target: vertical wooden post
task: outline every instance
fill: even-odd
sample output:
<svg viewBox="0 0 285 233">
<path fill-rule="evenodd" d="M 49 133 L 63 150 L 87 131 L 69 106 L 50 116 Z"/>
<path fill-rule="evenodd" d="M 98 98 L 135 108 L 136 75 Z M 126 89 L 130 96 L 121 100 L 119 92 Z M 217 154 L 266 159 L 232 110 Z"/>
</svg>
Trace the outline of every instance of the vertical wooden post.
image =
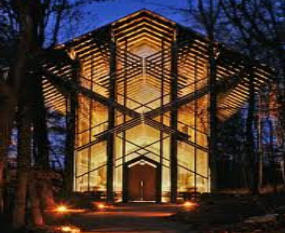
<svg viewBox="0 0 285 233">
<path fill-rule="evenodd" d="M 170 155 L 171 165 L 170 169 L 171 179 L 171 198 L 170 198 L 172 203 L 176 203 L 177 199 L 177 180 L 178 176 L 177 163 L 177 135 L 173 132 L 170 137 Z M 178 54 L 177 51 L 177 44 L 175 39 L 174 41 L 171 50 L 171 91 L 170 95 L 171 97 L 171 101 L 174 101 L 177 97 L 177 72 L 178 74 L 177 63 Z M 172 109 L 170 115 L 170 127 L 173 129 L 177 129 L 177 120 L 178 110 L 176 109 Z"/>
<path fill-rule="evenodd" d="M 113 133 L 109 133 L 111 134 L 108 134 L 107 143 L 107 199 L 107 203 L 111 203 L 114 201 L 113 190 L 113 174 L 114 146 L 114 137 Z M 110 41 L 110 75 L 109 96 L 110 100 L 113 101 L 115 100 L 116 82 L 116 45 L 114 40 Z M 108 130 L 110 130 L 115 127 L 115 109 L 113 106 L 109 106 L 108 109 Z"/>
<path fill-rule="evenodd" d="M 66 139 L 65 152 L 66 150 L 65 159 L 65 170 L 64 175 L 65 179 L 64 183 L 65 189 L 65 193 L 66 195 L 70 194 L 73 190 L 74 176 L 74 152 L 75 148 L 76 126 L 76 115 L 78 103 L 78 97 L 76 91 L 72 90 L 67 97 L 66 102 Z M 72 78 L 75 83 L 79 82 L 78 74 L 79 70 L 79 63 L 75 63 L 74 65 L 73 63 L 73 76 Z"/>
<path fill-rule="evenodd" d="M 162 181 L 161 183 L 162 175 L 162 165 L 161 163 L 159 164 L 158 165 L 156 169 L 156 177 L 157 175 L 156 179 L 157 183 L 156 181 L 156 203 L 161 203 L 161 197 L 162 191 L 161 193 L 162 187 Z"/>
<path fill-rule="evenodd" d="M 125 130 L 123 131 L 122 148 L 123 164 L 123 168 L 122 173 L 123 171 L 122 190 L 122 198 L 124 203 L 128 202 L 128 181 L 127 176 L 128 168 L 126 164 L 125 166 L 126 158 L 125 160 L 126 150 L 126 132 Z M 124 60 L 124 68 L 123 66 L 124 72 L 124 79 L 123 98 L 123 102 L 124 108 L 127 104 L 127 64 L 128 60 L 127 53 L 128 44 L 126 39 L 125 41 Z M 124 114 L 123 117 L 123 123 L 127 122 L 126 121 L 126 114 Z"/>
<path fill-rule="evenodd" d="M 92 131 L 93 113 L 93 100 L 91 99 L 87 100 L 89 101 L 89 123 L 88 121 L 89 127 L 89 143 L 93 142 L 92 141 L 92 136 L 93 138 Z M 91 166 L 92 152 L 92 148 L 90 145 L 88 148 L 88 185 L 87 187 L 89 192 L 90 190 L 91 174 L 90 169 L 91 171 Z M 91 58 L 91 78 L 92 76 L 90 83 L 90 90 L 94 91 L 93 90 L 93 79 L 92 81 L 95 72 L 94 63 L 94 55 L 92 55 Z"/>
<path fill-rule="evenodd" d="M 161 202 L 162 194 L 162 176 L 163 158 L 163 132 L 164 131 L 160 130 L 160 162 L 159 160 L 160 166 L 161 167 L 157 168 L 158 172 L 156 194 L 156 202 L 159 203 Z M 163 106 L 164 104 L 164 62 L 165 64 L 164 57 L 164 40 L 162 40 L 161 49 L 161 59 L 162 67 L 161 78 L 160 93 L 161 97 L 160 102 L 160 106 Z M 163 124 L 163 120 L 164 120 L 163 114 L 161 114 L 160 117 L 160 123 Z"/>
<path fill-rule="evenodd" d="M 210 121 L 209 128 L 209 155 L 208 153 L 209 159 L 209 166 L 211 174 L 210 173 L 211 192 L 215 192 L 217 187 L 217 167 L 216 163 L 217 151 L 217 104 L 216 81 L 216 64 L 215 51 L 213 39 L 211 36 L 208 49 L 209 57 L 209 77 L 208 81 L 209 85 L 209 123 Z"/>
<path fill-rule="evenodd" d="M 197 54 L 194 59 L 195 60 L 194 73 L 194 90 L 195 94 L 194 107 L 194 143 L 197 144 L 197 119 L 198 115 L 197 113 L 198 109 L 198 105 L 196 96 L 197 86 Z M 197 194 L 197 148 L 195 145 L 194 150 L 194 185 L 195 191 L 194 189 L 195 198 L 196 200 Z"/>
<path fill-rule="evenodd" d="M 127 187 L 128 179 L 128 166 L 127 164 L 123 164 L 123 195 L 122 199 L 124 200 L 121 200 L 125 203 L 129 202 L 128 201 L 128 185 Z"/>
</svg>

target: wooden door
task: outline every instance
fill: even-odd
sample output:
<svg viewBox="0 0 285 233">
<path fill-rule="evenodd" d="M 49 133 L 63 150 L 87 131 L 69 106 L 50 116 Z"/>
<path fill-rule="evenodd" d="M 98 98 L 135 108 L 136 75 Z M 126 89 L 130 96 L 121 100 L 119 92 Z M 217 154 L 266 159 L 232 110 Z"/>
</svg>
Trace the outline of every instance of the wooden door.
<svg viewBox="0 0 285 233">
<path fill-rule="evenodd" d="M 130 167 L 128 173 L 128 191 L 129 201 L 155 201 L 156 195 L 156 168 L 147 164 L 137 164 L 135 165 Z"/>
</svg>

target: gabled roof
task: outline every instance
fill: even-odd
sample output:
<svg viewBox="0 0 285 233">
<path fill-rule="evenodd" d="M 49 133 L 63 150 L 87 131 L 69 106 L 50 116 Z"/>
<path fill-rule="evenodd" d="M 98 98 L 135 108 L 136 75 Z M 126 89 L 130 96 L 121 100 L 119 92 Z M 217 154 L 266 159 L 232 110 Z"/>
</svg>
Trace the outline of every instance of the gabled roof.
<svg viewBox="0 0 285 233">
<path fill-rule="evenodd" d="M 141 58 L 131 52 L 131 48 L 135 46 L 139 43 L 147 43 L 156 48 L 157 52 L 146 58 L 146 66 L 150 67 L 150 74 L 153 78 L 153 83 L 157 82 L 163 72 L 165 80 L 171 80 L 171 75 L 170 71 L 171 49 L 172 43 L 176 41 L 178 49 L 178 63 L 179 69 L 178 80 L 180 87 L 180 95 L 183 95 L 183 90 L 190 91 L 186 87 L 195 81 L 194 76 L 197 73 L 197 77 L 202 79 L 206 69 L 208 61 L 208 39 L 200 34 L 190 29 L 149 10 L 142 9 L 108 24 L 71 40 L 57 47 L 73 52 L 82 63 L 83 78 L 87 83 L 93 81 L 98 84 L 98 93 L 108 98 L 108 87 L 110 80 L 109 68 L 110 52 L 110 46 L 115 40 L 116 46 L 117 58 L 119 66 L 123 64 L 126 56 L 128 65 L 132 70 L 132 74 L 131 78 L 140 75 L 140 70 L 142 66 Z M 247 64 L 253 64 L 254 68 L 253 74 L 256 92 L 263 88 L 270 78 L 271 70 L 267 67 L 235 51 L 229 49 L 220 43 L 214 43 L 219 52 L 218 58 L 217 77 L 218 80 L 226 80 L 236 76 L 240 78 L 240 82 L 226 92 L 219 96 L 219 100 L 220 114 L 221 118 L 225 118 L 238 110 L 244 103 L 247 100 L 249 92 L 249 84 L 248 75 L 245 71 Z M 71 68 L 55 67 L 49 70 L 64 78 L 71 76 Z M 46 99 L 49 104 L 54 106 L 56 97 L 52 93 L 52 84 L 46 81 L 49 92 Z M 117 78 L 119 83 L 123 76 L 122 71 L 118 70 Z M 162 70 L 162 58 L 165 63 Z M 194 68 L 198 71 L 194 72 Z"/>
</svg>

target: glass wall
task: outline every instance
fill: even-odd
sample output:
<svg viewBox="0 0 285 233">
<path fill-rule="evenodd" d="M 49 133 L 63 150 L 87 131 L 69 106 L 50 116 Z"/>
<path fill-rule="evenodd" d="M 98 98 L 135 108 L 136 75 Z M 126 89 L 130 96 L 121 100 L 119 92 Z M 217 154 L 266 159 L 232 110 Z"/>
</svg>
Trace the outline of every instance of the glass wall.
<svg viewBox="0 0 285 233">
<path fill-rule="evenodd" d="M 86 97 L 79 95 L 78 100 L 79 104 L 77 114 L 77 131 L 75 157 L 75 191 L 104 191 L 106 188 L 106 141 L 103 141 L 96 143 L 96 136 L 107 129 L 108 124 L 107 123 L 107 108 L 101 104 L 98 103 Z"/>
<path fill-rule="evenodd" d="M 162 44 L 154 46 L 141 39 L 140 44 L 132 44 L 131 49 L 117 47 L 117 73 L 115 101 L 122 106 L 131 109 L 142 116 L 135 123 L 130 116 L 124 115 L 123 111 L 115 113 L 115 124 L 117 128 L 113 131 L 114 141 L 114 158 L 113 187 L 118 199 L 122 198 L 123 172 L 123 165 L 139 157 L 146 157 L 156 164 L 160 162 L 162 170 L 162 182 L 161 186 L 163 201 L 168 201 L 170 194 L 170 169 L 171 165 L 170 156 L 170 137 L 173 132 L 183 136 L 185 140 L 179 139 L 177 143 L 178 174 L 177 181 L 179 193 L 196 191 L 203 192 L 208 191 L 208 165 L 207 142 L 207 124 L 208 117 L 207 113 L 208 99 L 206 95 L 188 103 L 178 107 L 178 115 L 177 130 L 170 127 L 170 110 L 169 106 L 171 99 L 170 93 L 172 80 L 171 65 L 171 51 L 169 45 Z M 80 94 L 77 118 L 77 146 L 75 159 L 76 167 L 76 175 L 75 190 L 80 191 L 106 191 L 106 157 L 107 149 L 106 137 L 96 142 L 103 132 L 108 130 L 108 111 L 107 107 Z M 189 70 L 183 70 L 184 65 L 179 63 L 178 72 L 178 98 L 193 94 L 197 88 L 202 88 L 207 84 L 203 71 L 197 78 L 193 68 Z M 101 66 L 103 74 L 102 82 L 99 86 L 100 79 L 94 69 L 87 77 L 95 77 L 96 85 L 85 80 L 83 85 L 102 95 L 108 88 L 110 78 L 108 73 L 109 67 Z M 145 118 L 146 114 L 157 109 L 155 116 Z M 164 105 L 168 105 L 166 112 L 158 109 Z M 194 85 L 193 81 L 200 77 L 202 81 Z M 86 66 L 84 72 L 86 72 L 93 67 Z M 125 47 L 128 42 L 124 42 Z M 109 96 L 105 92 L 104 96 Z"/>
</svg>

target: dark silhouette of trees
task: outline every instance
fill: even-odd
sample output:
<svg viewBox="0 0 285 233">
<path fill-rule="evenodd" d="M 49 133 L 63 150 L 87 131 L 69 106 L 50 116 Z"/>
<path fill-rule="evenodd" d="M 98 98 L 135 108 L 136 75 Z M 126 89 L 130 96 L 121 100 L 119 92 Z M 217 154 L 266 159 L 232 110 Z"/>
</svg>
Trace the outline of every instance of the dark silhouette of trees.
<svg viewBox="0 0 285 233">
<path fill-rule="evenodd" d="M 48 52 L 52 53 L 64 22 L 75 11 L 80 11 L 80 7 L 93 2 L 97 0 L 79 0 L 75 1 L 63 0 L 1 0 L 0 5 L 0 215 L 5 207 L 4 194 L 4 171 L 13 128 L 17 128 L 18 132 L 17 153 L 17 174 L 13 215 L 13 224 L 15 228 L 22 228 L 26 223 L 27 199 L 31 204 L 32 222 L 35 226 L 44 224 L 41 206 L 42 202 L 47 209 L 54 204 L 49 179 L 36 181 L 35 177 L 50 173 L 50 159 L 51 143 L 49 139 L 48 113 L 44 101 L 42 82 L 42 76 L 37 69 L 41 56 Z M 207 37 L 209 42 L 208 51 L 208 70 L 210 91 L 209 100 L 209 121 L 210 125 L 209 140 L 209 160 L 211 171 L 211 183 L 212 191 L 217 191 L 218 185 L 217 161 L 222 152 L 218 144 L 222 137 L 218 133 L 216 81 L 217 77 L 217 63 L 219 52 L 216 43 L 217 38 L 227 43 L 231 38 L 231 45 L 249 55 L 250 58 L 263 61 L 275 68 L 276 78 L 272 90 L 266 90 L 263 94 L 268 102 L 265 109 L 260 110 L 270 115 L 273 111 L 281 125 L 278 135 L 283 143 L 284 151 L 285 123 L 285 85 L 284 76 L 285 72 L 284 43 L 284 2 L 271 0 L 256 0 L 252 1 L 240 0 L 212 0 L 206 1 L 191 1 L 189 13 Z M 243 64 L 248 68 L 247 76 L 249 83 L 249 95 L 246 114 L 246 121 L 241 130 L 245 133 L 241 136 L 245 148 L 229 152 L 241 157 L 244 177 L 244 184 L 248 185 L 252 193 L 258 194 L 262 172 L 258 166 L 258 161 L 262 160 L 257 150 L 255 132 L 263 133 L 257 129 L 257 119 L 260 109 L 255 91 L 255 85 L 252 75 L 254 64 Z M 70 155 L 73 151 L 69 145 L 74 142 L 74 113 L 77 101 L 71 97 L 77 92 L 73 89 L 69 94 L 69 103 L 72 111 L 67 120 L 71 124 L 67 125 L 68 131 L 72 133 L 66 138 L 65 153 Z M 65 160 L 67 179 L 71 179 L 73 162 L 68 155 Z M 69 194 L 72 190 L 71 182 L 65 182 L 65 188 Z M 275 104 L 270 103 L 272 92 L 276 92 L 277 96 L 274 100 Z M 269 138 L 273 144 L 273 134 Z M 272 144 L 271 151 L 274 155 L 274 149 Z M 239 152 L 244 152 L 244 156 L 240 156 Z M 272 120 L 270 128 L 272 134 Z"/>
<path fill-rule="evenodd" d="M 41 215 L 40 202 L 43 202 L 46 208 L 53 203 L 52 199 L 51 188 L 47 182 L 43 182 L 41 186 L 34 179 L 39 174 L 43 172 L 48 174 L 50 170 L 49 157 L 50 156 L 47 123 L 47 111 L 44 102 L 42 87 L 42 75 L 36 71 L 42 56 L 48 51 L 52 54 L 53 46 L 57 44 L 59 33 L 64 25 L 63 22 L 68 19 L 72 22 L 72 16 L 75 12 L 80 13 L 81 7 L 101 0 L 79 0 L 75 1 L 61 0 L 3 0 L 0 4 L 0 17 L 1 21 L 0 26 L 1 31 L 0 36 L 1 47 L 0 62 L 1 73 L 0 80 L 0 160 L 0 212 L 3 213 L 4 203 L 3 191 L 4 185 L 4 179 L 3 175 L 11 133 L 15 121 L 17 122 L 18 136 L 17 177 L 13 216 L 13 224 L 16 229 L 24 226 L 27 206 L 26 199 L 31 202 L 32 210 L 33 224 L 40 225 L 44 223 Z M 31 166 L 32 157 L 35 162 L 32 168 Z"/>
<path fill-rule="evenodd" d="M 284 101 L 284 37 L 282 40 L 282 30 L 284 32 L 284 18 L 282 18 L 282 11 L 284 15 L 284 4 L 282 7 L 282 1 L 264 0 L 251 1 L 237 0 L 224 1 L 222 0 L 221 5 L 229 25 L 236 31 L 235 46 L 242 48 L 244 52 L 254 59 L 261 60 L 275 68 L 276 76 L 275 81 L 273 84 L 276 94 L 279 97 L 275 100 L 279 103 L 278 109 L 274 110 L 278 112 L 278 117 L 283 129 L 281 129 L 281 137 L 284 138 L 284 108 L 285 110 Z M 250 92 L 248 103 L 248 114 L 246 126 L 247 150 L 249 160 L 251 169 L 248 170 L 251 178 L 250 186 L 253 193 L 258 193 L 258 183 L 263 183 L 257 179 L 262 180 L 262 168 L 258 168 L 257 163 L 262 161 L 260 150 L 257 154 L 257 149 L 255 146 L 255 140 L 253 134 L 256 118 L 261 110 L 269 112 L 272 110 L 268 104 L 264 110 L 264 106 L 258 106 L 258 99 L 254 92 L 254 83 L 250 77 L 250 71 L 249 76 L 250 84 L 249 88 Z M 271 91 L 267 89 L 264 93 L 268 102 Z"/>
<path fill-rule="evenodd" d="M 262 184 L 262 153 L 258 147 L 263 142 L 258 142 L 260 135 L 264 129 L 260 128 L 260 124 L 258 118 L 261 112 L 273 112 L 277 112 L 278 118 L 281 123 L 281 132 L 278 133 L 278 137 L 284 138 L 284 108 L 284 66 L 284 26 L 284 3 L 282 6 L 282 1 L 264 0 L 249 1 L 243 0 L 217 1 L 189 1 L 189 9 L 176 9 L 180 12 L 188 14 L 191 23 L 206 35 L 209 40 L 209 81 L 211 85 L 209 114 L 210 124 L 209 157 L 212 171 L 214 171 L 213 166 L 213 160 L 219 159 L 217 140 L 216 138 L 222 138 L 217 132 L 216 128 L 218 124 L 216 116 L 217 108 L 215 99 L 217 98 L 215 92 L 214 83 L 216 66 L 215 62 L 218 50 L 214 45 L 216 40 L 222 41 L 247 55 L 253 60 L 257 60 L 275 68 L 276 76 L 273 86 L 278 97 L 275 101 L 279 102 L 273 107 L 268 105 L 262 107 L 258 105 L 260 96 L 257 96 L 255 92 L 255 84 L 251 77 L 254 70 L 254 63 L 250 64 L 244 64 L 247 70 L 247 75 L 249 82 L 249 96 L 247 104 L 246 118 L 246 122 L 241 130 L 243 133 L 245 148 L 242 149 L 245 155 L 241 158 L 244 174 L 243 172 L 244 185 L 251 189 L 251 193 L 258 193 L 259 189 L 258 184 Z M 264 100 L 270 101 L 269 94 L 273 92 L 266 88 L 262 94 Z M 234 156 L 239 157 L 237 151 Z M 213 180 L 215 175 L 211 172 Z M 212 179 L 212 184 L 215 184 Z"/>
<path fill-rule="evenodd" d="M 217 47 L 215 42 L 216 38 L 217 27 L 218 27 L 221 15 L 221 7 L 219 1 L 211 0 L 207 2 L 200 0 L 195 3 L 189 2 L 191 11 L 190 9 L 189 13 L 191 14 L 191 18 L 195 20 L 201 30 L 202 29 L 204 31 L 209 41 L 208 48 L 208 71 L 209 93 L 209 163 L 211 174 L 211 191 L 215 192 L 217 188 L 217 167 L 216 163 L 217 157 L 217 125 L 218 121 L 217 116 L 217 92 L 215 91 L 216 87 L 217 58 Z"/>
</svg>

